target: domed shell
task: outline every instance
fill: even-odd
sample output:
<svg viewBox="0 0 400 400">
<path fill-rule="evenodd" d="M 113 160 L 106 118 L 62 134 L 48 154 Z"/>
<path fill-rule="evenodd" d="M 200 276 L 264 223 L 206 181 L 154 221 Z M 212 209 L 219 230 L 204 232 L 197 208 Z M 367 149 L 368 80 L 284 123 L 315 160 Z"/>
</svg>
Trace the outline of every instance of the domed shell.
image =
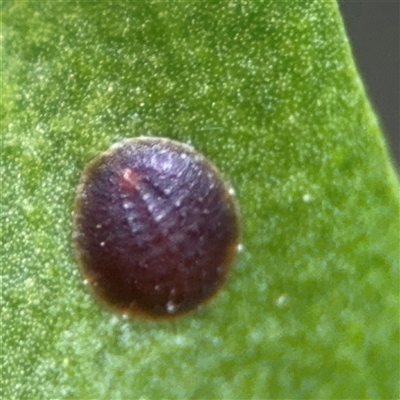
<svg viewBox="0 0 400 400">
<path fill-rule="evenodd" d="M 142 316 L 152 318 L 162 318 L 184 314 L 210 299 L 223 284 L 237 252 L 239 239 L 239 221 L 238 210 L 232 189 L 223 179 L 215 166 L 190 146 L 164 138 L 140 137 L 126 140 L 116 144 L 93 160 L 84 170 L 78 187 L 74 211 L 73 234 L 74 249 L 82 274 L 96 296 L 115 311 L 130 316 Z"/>
</svg>

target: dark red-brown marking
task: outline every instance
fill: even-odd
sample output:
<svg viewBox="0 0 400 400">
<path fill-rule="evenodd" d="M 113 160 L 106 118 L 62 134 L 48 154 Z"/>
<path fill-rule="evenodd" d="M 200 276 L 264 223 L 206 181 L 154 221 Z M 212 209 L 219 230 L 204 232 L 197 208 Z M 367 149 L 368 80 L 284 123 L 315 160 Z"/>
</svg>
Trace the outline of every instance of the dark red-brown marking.
<svg viewBox="0 0 400 400">
<path fill-rule="evenodd" d="M 114 146 L 91 162 L 83 172 L 76 199 L 74 217 L 74 248 L 82 273 L 96 295 L 114 310 L 127 315 L 140 315 L 154 318 L 175 316 L 186 313 L 211 298 L 224 282 L 236 254 L 239 240 L 239 222 L 237 206 L 228 186 L 214 166 L 201 155 L 188 146 L 168 139 L 144 137 L 126 140 Z"/>
</svg>

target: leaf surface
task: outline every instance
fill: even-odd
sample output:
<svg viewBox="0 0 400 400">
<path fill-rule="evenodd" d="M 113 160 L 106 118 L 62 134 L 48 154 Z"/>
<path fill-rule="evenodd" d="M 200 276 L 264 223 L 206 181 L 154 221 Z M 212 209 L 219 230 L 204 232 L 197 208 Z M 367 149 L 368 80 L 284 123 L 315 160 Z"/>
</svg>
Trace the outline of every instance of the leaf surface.
<svg viewBox="0 0 400 400">
<path fill-rule="evenodd" d="M 100 2 L 15 2 L 3 4 L 2 181 L 3 260 L 2 277 L 2 386 L 5 399 L 41 398 L 113 399 L 122 398 L 396 398 L 398 394 L 399 352 L 398 266 L 399 258 L 399 188 L 379 127 L 355 67 L 337 6 L 335 2 Z M 164 136 L 191 144 L 214 162 L 235 187 L 241 210 L 244 248 L 226 286 L 209 305 L 181 319 L 165 322 L 129 321 L 110 315 L 89 295 L 78 272 L 71 249 L 71 217 L 76 186 L 83 166 L 117 139 L 145 134 Z"/>
</svg>

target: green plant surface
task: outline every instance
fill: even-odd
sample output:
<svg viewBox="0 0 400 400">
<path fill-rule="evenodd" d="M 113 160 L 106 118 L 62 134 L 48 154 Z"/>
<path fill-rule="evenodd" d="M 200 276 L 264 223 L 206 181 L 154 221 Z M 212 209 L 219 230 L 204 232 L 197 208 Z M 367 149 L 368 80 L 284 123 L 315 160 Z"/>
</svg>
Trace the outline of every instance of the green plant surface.
<svg viewBox="0 0 400 400">
<path fill-rule="evenodd" d="M 4 399 L 183 399 L 312 398 L 316 399 L 397 398 L 399 369 L 399 187 L 379 127 L 354 64 L 337 4 L 330 1 L 276 1 L 260 2 L 32 2 L 4 1 L 2 12 L 2 242 L 2 388 Z M 145 134 L 166 137 L 190 143 L 214 162 L 235 187 L 242 214 L 242 252 L 224 288 L 211 303 L 183 318 L 161 322 L 122 319 L 103 309 L 88 292 L 80 276 L 71 249 L 71 220 L 75 191 L 83 166 L 118 139 Z"/>
</svg>

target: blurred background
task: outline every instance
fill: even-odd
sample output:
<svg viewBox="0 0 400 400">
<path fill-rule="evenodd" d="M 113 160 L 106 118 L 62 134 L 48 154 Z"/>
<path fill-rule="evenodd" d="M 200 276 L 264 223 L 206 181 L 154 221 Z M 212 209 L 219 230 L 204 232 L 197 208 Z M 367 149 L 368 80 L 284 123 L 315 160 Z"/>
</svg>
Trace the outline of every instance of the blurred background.
<svg viewBox="0 0 400 400">
<path fill-rule="evenodd" d="M 339 4 L 358 67 L 371 100 L 380 119 L 383 129 L 387 135 L 387 140 L 397 171 L 400 171 L 400 76 L 400 1 L 373 1 L 363 0 L 359 1 L 345 0 L 339 0 Z"/>
</svg>

